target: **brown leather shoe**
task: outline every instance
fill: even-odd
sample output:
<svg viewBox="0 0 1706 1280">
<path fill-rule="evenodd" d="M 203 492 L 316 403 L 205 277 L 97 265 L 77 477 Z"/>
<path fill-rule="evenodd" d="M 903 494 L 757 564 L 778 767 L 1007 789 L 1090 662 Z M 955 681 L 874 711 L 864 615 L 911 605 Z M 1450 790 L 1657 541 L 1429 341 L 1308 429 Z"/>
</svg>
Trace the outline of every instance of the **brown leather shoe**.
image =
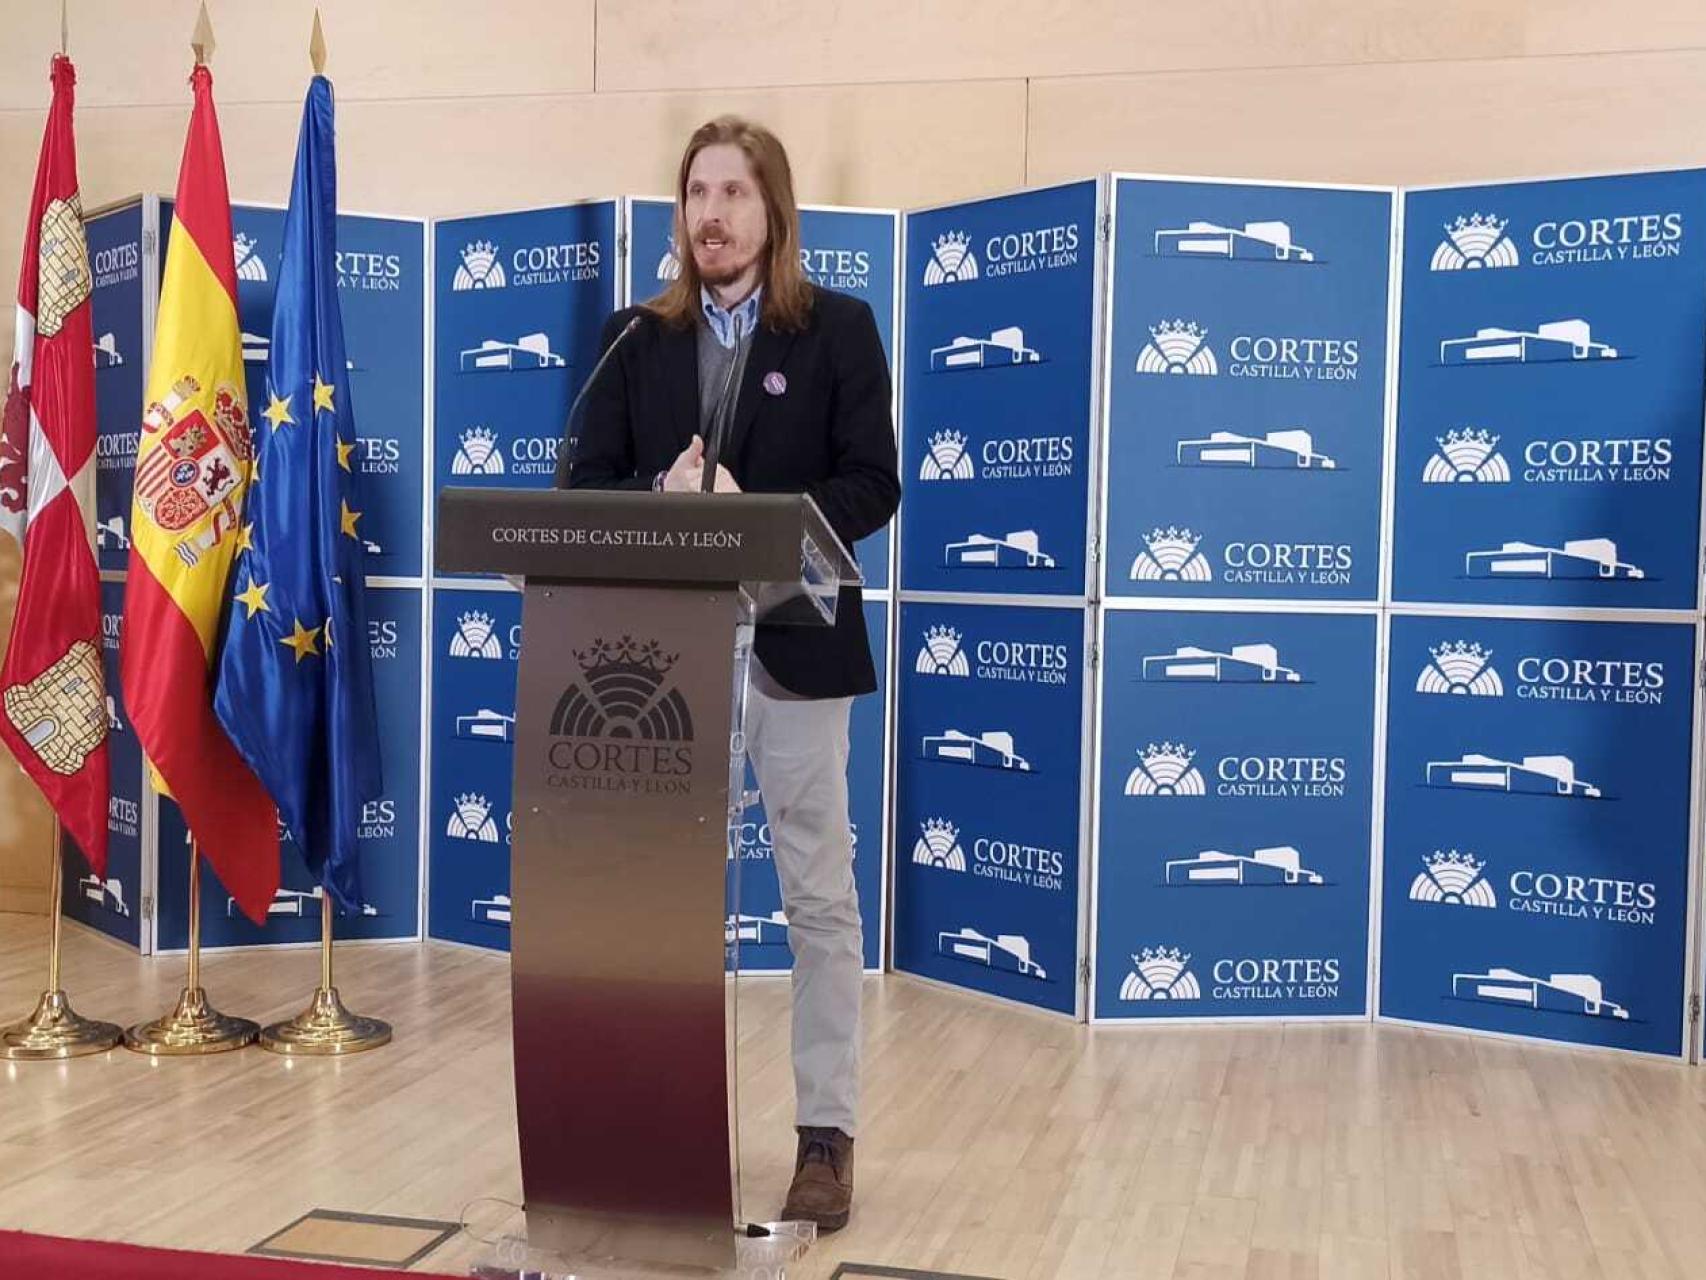
<svg viewBox="0 0 1706 1280">
<path fill-rule="evenodd" d="M 853 1187 L 854 1139 L 837 1128 L 799 1127 L 796 1171 L 781 1215 L 783 1220 L 815 1222 L 820 1233 L 826 1234 L 842 1229 L 849 1220 Z"/>
</svg>

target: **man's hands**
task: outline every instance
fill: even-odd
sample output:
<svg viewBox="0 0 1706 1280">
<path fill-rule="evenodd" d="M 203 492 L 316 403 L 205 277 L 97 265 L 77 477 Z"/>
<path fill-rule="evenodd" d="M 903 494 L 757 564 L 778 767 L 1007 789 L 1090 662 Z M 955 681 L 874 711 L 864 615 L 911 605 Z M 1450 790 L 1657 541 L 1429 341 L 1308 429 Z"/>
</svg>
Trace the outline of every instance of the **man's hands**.
<svg viewBox="0 0 1706 1280">
<path fill-rule="evenodd" d="M 695 433 L 689 446 L 680 453 L 664 477 L 663 490 L 670 492 L 697 492 L 701 490 L 704 464 L 704 444 L 701 437 Z M 715 473 L 714 492 L 737 493 L 742 491 L 726 468 L 719 464 Z"/>
</svg>

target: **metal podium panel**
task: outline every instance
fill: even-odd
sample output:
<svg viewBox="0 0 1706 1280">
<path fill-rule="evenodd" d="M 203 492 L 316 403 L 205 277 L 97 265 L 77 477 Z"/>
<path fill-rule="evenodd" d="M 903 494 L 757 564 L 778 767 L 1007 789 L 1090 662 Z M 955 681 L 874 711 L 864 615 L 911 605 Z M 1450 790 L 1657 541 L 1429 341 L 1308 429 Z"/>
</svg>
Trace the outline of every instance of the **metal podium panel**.
<svg viewBox="0 0 1706 1280">
<path fill-rule="evenodd" d="M 579 586 L 534 582 L 527 587 L 517 700 L 512 943 L 516 1090 L 530 1243 L 571 1256 L 620 1256 L 686 1264 L 732 1267 L 735 1248 L 725 1028 L 723 903 L 729 793 L 733 625 L 738 606 L 733 589 Z"/>
</svg>

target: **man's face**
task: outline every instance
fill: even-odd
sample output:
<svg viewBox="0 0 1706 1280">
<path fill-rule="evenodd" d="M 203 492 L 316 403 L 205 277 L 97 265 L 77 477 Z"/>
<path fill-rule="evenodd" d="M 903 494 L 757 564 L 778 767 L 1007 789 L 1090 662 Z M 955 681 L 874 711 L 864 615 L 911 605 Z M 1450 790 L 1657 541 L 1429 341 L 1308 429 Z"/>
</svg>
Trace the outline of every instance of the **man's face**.
<svg viewBox="0 0 1706 1280">
<path fill-rule="evenodd" d="M 685 222 L 700 277 L 708 285 L 715 287 L 735 282 L 759 261 L 767 246 L 767 216 L 763 196 L 744 152 L 735 144 L 715 144 L 702 148 L 695 156 L 689 170 L 684 203 Z"/>
</svg>

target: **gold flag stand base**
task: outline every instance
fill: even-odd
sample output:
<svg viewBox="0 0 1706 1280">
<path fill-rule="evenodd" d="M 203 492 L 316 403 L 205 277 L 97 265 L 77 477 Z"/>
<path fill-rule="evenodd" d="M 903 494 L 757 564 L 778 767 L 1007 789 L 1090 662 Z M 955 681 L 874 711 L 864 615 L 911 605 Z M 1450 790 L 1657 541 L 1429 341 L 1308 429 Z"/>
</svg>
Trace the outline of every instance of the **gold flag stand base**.
<svg viewBox="0 0 1706 1280">
<path fill-rule="evenodd" d="M 123 1030 L 115 1024 L 88 1019 L 75 1013 L 62 989 L 42 993 L 34 1012 L 28 1018 L 0 1029 L 0 1060 L 40 1060 L 73 1058 L 104 1052 L 116 1047 L 123 1039 Z"/>
<path fill-rule="evenodd" d="M 205 990 L 199 986 L 182 988 L 177 1006 L 172 1012 L 152 1022 L 133 1026 L 123 1034 L 126 1049 L 155 1056 L 181 1056 L 220 1053 L 244 1047 L 256 1039 L 260 1028 L 254 1021 L 225 1015 L 208 1006 Z"/>
<path fill-rule="evenodd" d="M 215 1054 L 241 1048 L 255 1041 L 260 1027 L 254 1021 L 227 1016 L 210 1007 L 200 979 L 200 862 L 199 843 L 192 839 L 189 866 L 188 976 L 175 1009 L 157 1020 L 131 1027 L 123 1034 L 126 1049 L 155 1056 L 183 1056 Z"/>
<path fill-rule="evenodd" d="M 260 1032 L 259 1043 L 261 1048 L 280 1054 L 325 1056 L 357 1053 L 382 1046 L 392 1039 L 392 1026 L 384 1021 L 352 1014 L 344 1006 L 335 987 L 317 987 L 309 1006 L 294 1018 L 268 1026 Z"/>
</svg>

